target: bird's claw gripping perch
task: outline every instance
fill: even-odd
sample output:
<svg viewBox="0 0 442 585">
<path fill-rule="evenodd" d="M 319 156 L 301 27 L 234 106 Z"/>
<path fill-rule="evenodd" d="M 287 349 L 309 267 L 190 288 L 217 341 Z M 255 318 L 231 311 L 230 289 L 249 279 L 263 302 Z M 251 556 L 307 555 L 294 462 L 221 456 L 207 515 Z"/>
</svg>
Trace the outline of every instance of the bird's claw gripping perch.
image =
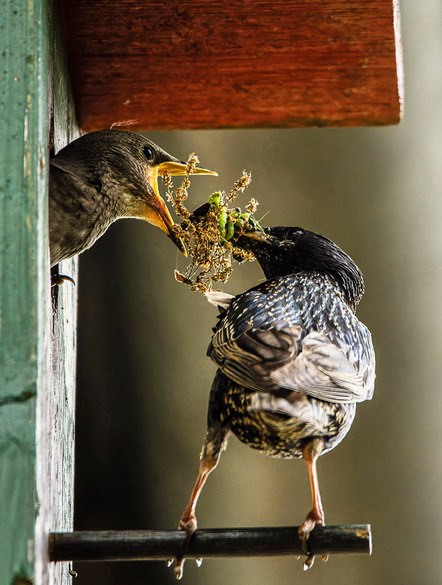
<svg viewBox="0 0 442 585">
<path fill-rule="evenodd" d="M 302 547 L 303 552 L 306 556 L 303 563 L 304 572 L 313 566 L 315 560 L 315 556 L 308 547 L 308 541 L 311 532 L 315 527 L 324 525 L 324 516 L 322 510 L 322 506 L 320 510 L 319 510 L 314 507 L 309 513 L 301 526 L 299 527 L 298 532 Z M 325 561 L 328 560 L 328 555 L 324 555 L 321 560 Z"/>
<path fill-rule="evenodd" d="M 186 515 L 186 511 L 181 518 L 179 524 L 178 529 L 186 532 L 186 540 L 185 545 L 186 549 L 193 535 L 197 528 L 197 520 L 195 515 L 191 513 Z M 179 580 L 181 579 L 183 575 L 185 559 L 184 556 L 176 557 L 176 564 L 174 568 L 174 574 L 176 579 Z M 202 559 L 195 559 L 195 562 L 198 567 L 200 567 L 202 563 Z M 168 568 L 173 564 L 173 560 L 168 560 Z"/>
<path fill-rule="evenodd" d="M 306 558 L 304 559 L 303 564 L 303 570 L 306 571 L 310 569 L 313 565 L 315 560 L 315 555 L 311 553 L 308 553 Z"/>
<path fill-rule="evenodd" d="M 315 555 L 310 551 L 307 543 L 310 533 L 314 526 L 311 525 L 311 522 L 307 523 L 307 519 L 299 528 L 298 532 L 302 547 L 302 550 L 305 555 L 303 562 L 303 567 L 304 571 L 308 570 L 314 565 Z"/>
<path fill-rule="evenodd" d="M 185 560 L 184 557 L 180 557 L 176 559 L 176 565 L 174 568 L 174 574 L 177 580 L 181 580 L 181 579 L 183 575 L 184 568 L 184 564 Z M 195 560 L 195 564 L 196 564 L 198 568 L 201 567 L 203 560 L 202 558 L 197 558 L 193 560 Z M 169 568 L 173 563 L 173 560 L 169 560 L 167 564 Z"/>
<path fill-rule="evenodd" d="M 177 559 L 176 565 L 174 568 L 174 573 L 175 577 L 177 580 L 181 580 L 183 573 L 185 559 L 182 557 L 178 558 Z"/>
</svg>

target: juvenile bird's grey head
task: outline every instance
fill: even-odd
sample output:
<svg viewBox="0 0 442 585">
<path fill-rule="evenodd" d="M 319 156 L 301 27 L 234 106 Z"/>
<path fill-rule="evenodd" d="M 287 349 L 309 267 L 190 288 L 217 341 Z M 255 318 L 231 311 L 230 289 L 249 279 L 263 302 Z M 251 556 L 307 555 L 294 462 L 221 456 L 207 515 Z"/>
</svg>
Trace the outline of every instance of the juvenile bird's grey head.
<svg viewBox="0 0 442 585">
<path fill-rule="evenodd" d="M 158 177 L 169 173 L 173 175 L 186 175 L 186 165 L 146 138 L 136 133 L 118 130 L 103 130 L 87 134 L 72 142 L 59 152 L 51 161 L 50 192 L 50 222 L 52 258 L 59 261 L 87 249 L 100 237 L 112 222 L 122 217 L 132 217 L 145 220 L 159 228 L 184 252 L 184 245 L 175 235 L 172 228 L 174 224 L 166 205 L 158 191 Z M 195 168 L 193 174 L 217 174 L 206 169 Z"/>
</svg>

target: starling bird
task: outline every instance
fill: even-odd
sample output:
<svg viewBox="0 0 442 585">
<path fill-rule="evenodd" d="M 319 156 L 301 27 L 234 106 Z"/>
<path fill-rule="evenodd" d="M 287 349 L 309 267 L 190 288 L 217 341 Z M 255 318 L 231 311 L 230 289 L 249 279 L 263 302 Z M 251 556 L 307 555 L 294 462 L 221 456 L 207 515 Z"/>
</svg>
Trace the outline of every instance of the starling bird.
<svg viewBox="0 0 442 585">
<path fill-rule="evenodd" d="M 313 527 L 324 524 L 324 514 L 320 495 L 316 466 L 318 457 L 334 448 L 347 434 L 355 415 L 356 403 L 373 398 L 375 360 L 370 331 L 355 317 L 355 310 L 364 292 L 362 274 L 352 259 L 330 240 L 313 232 L 294 227 L 274 227 L 249 233 L 241 237 L 240 244 L 254 253 L 268 280 L 244 293 L 235 297 L 221 293 L 208 293 L 209 300 L 222 310 L 207 353 L 218 366 L 210 394 L 208 413 L 208 428 L 202 451 L 199 474 L 188 504 L 180 520 L 179 528 L 186 531 L 189 539 L 197 526 L 195 511 L 198 498 L 208 475 L 215 467 L 231 433 L 235 434 L 241 442 L 270 456 L 285 459 L 302 458 L 307 465 L 312 495 L 312 508 L 298 531 L 307 557 L 303 568 L 310 568 L 314 558 L 308 551 L 307 540 Z M 179 558 L 174 573 L 180 579 L 184 560 Z"/>
<path fill-rule="evenodd" d="M 91 247 L 115 220 L 127 217 L 142 219 L 162 229 L 181 251 L 185 252 L 184 246 L 172 231 L 173 221 L 165 204 L 158 191 L 157 177 L 166 173 L 173 175 L 186 175 L 186 164 L 173 157 L 149 140 L 135 133 L 118 130 L 103 130 L 84 135 L 63 148 L 50 162 L 49 197 L 49 226 L 51 266 L 82 252 Z M 192 173 L 217 175 L 215 172 L 196 167 Z"/>
</svg>

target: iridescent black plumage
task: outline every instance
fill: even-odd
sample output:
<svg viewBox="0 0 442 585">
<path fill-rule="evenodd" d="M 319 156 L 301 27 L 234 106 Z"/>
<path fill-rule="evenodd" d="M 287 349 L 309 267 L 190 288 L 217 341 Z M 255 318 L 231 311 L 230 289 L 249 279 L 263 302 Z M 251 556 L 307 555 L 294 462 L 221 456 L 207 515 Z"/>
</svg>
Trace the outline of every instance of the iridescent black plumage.
<svg viewBox="0 0 442 585">
<path fill-rule="evenodd" d="M 219 368 L 211 389 L 208 417 L 208 430 L 201 457 L 200 473 L 192 496 L 180 522 L 180 527 L 190 534 L 196 529 L 195 505 L 204 481 L 215 466 L 230 434 L 234 433 L 242 442 L 273 457 L 290 458 L 303 458 L 307 463 L 312 489 L 313 507 L 299 531 L 304 544 L 315 525 L 325 523 L 316 472 L 316 461 L 319 456 L 335 447 L 346 435 L 354 419 L 356 403 L 372 398 L 374 386 L 374 352 L 369 331 L 356 317 L 354 311 L 364 291 L 362 275 L 353 261 L 331 241 L 324 237 L 300 228 L 265 228 L 265 235 L 255 232 L 242 238 L 241 244 L 254 253 L 269 280 L 236 297 L 219 293 L 209 294 L 209 300 L 223 309 L 207 352 Z M 313 557 L 308 557 L 307 567 L 311 565 Z M 177 569 L 177 574 L 181 572 L 182 562 Z"/>
</svg>

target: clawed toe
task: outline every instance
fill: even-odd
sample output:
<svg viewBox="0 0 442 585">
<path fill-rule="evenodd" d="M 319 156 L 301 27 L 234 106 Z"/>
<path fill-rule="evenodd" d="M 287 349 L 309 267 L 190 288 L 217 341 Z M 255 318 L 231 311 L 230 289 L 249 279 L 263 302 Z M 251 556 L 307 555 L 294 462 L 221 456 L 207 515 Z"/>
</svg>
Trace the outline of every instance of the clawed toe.
<svg viewBox="0 0 442 585">
<path fill-rule="evenodd" d="M 190 514 L 185 512 L 181 518 L 179 522 L 178 529 L 184 531 L 186 534 L 186 548 L 189 543 L 192 536 L 197 528 L 197 520 L 194 514 Z M 176 564 L 174 568 L 174 574 L 176 579 L 179 580 L 182 578 L 184 569 L 185 557 L 178 557 L 176 560 Z M 202 559 L 194 559 L 198 567 L 202 565 Z M 169 560 L 167 564 L 169 568 L 173 564 L 173 560 Z"/>
<path fill-rule="evenodd" d="M 183 573 L 185 559 L 182 556 L 181 558 L 177 559 L 177 563 L 175 567 L 174 568 L 174 573 L 175 577 L 177 580 L 181 580 Z"/>
<path fill-rule="evenodd" d="M 175 578 L 180 581 L 183 575 L 185 559 L 184 557 L 180 557 L 176 559 L 176 565 L 174 568 L 174 572 Z M 203 559 L 199 558 L 194 560 L 196 564 L 198 568 L 202 565 Z M 168 568 L 169 567 L 173 564 L 173 560 L 169 560 L 167 563 Z"/>
<path fill-rule="evenodd" d="M 298 532 L 302 547 L 303 552 L 306 556 L 303 565 L 304 571 L 309 569 L 314 565 L 315 556 L 309 549 L 307 542 L 311 532 L 317 525 L 320 526 L 324 524 L 324 516 L 316 510 L 314 509 L 309 512 L 306 519 L 300 527 L 299 526 Z M 326 561 L 328 557 L 327 555 L 321 558 Z"/>
<path fill-rule="evenodd" d="M 52 270 L 51 273 L 51 287 L 59 286 L 65 282 L 67 281 L 72 283 L 74 285 L 76 284 L 74 279 L 71 277 L 67 275 L 60 274 L 57 270 Z"/>
<path fill-rule="evenodd" d="M 313 565 L 315 560 L 315 555 L 311 554 L 307 554 L 307 556 L 304 561 L 303 563 L 303 567 L 304 571 L 306 571 L 310 569 Z"/>
</svg>

